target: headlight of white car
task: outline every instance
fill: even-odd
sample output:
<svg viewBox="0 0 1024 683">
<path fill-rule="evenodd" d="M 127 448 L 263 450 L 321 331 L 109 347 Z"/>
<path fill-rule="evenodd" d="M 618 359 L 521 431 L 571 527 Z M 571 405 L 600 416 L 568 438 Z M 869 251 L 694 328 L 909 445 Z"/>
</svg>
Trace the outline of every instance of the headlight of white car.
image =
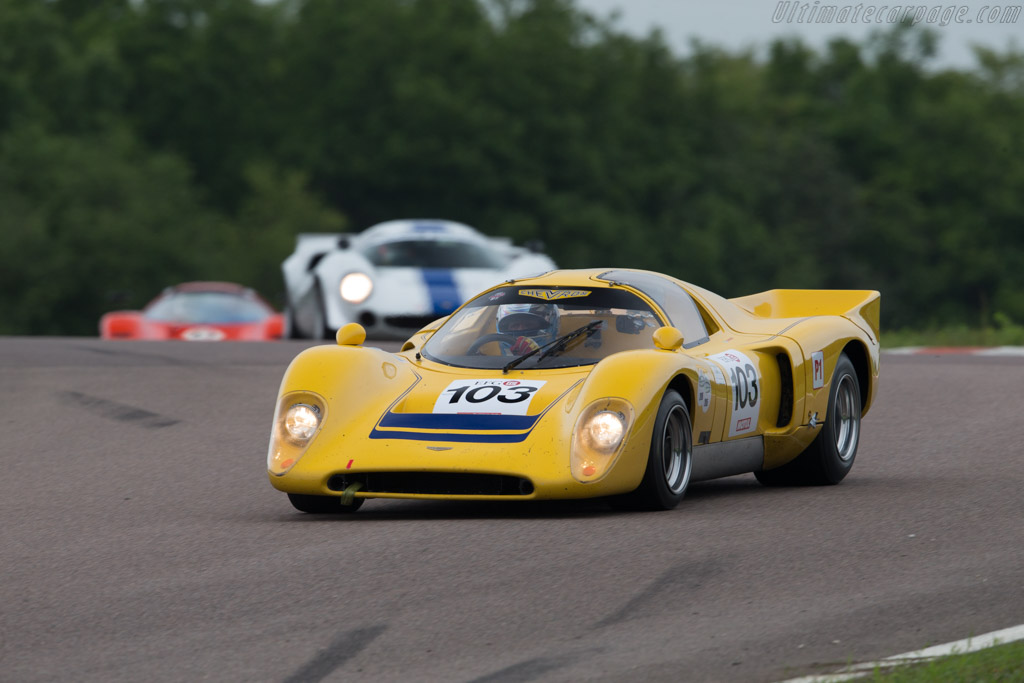
<svg viewBox="0 0 1024 683">
<path fill-rule="evenodd" d="M 268 454 L 268 469 L 272 474 L 282 475 L 289 471 L 302 456 L 322 426 L 326 415 L 326 402 L 324 398 L 312 392 L 291 392 L 282 397 L 276 409 Z"/>
<path fill-rule="evenodd" d="M 583 410 L 575 426 L 571 451 L 571 471 L 574 478 L 583 483 L 596 481 L 605 475 L 619 454 L 633 418 L 633 407 L 622 398 L 604 398 L 590 404 Z"/>
<path fill-rule="evenodd" d="M 342 299 L 350 303 L 357 304 L 366 300 L 372 292 L 373 288 L 373 283 L 371 279 L 367 274 L 360 272 L 353 272 L 344 276 L 340 282 L 339 288 Z"/>
</svg>

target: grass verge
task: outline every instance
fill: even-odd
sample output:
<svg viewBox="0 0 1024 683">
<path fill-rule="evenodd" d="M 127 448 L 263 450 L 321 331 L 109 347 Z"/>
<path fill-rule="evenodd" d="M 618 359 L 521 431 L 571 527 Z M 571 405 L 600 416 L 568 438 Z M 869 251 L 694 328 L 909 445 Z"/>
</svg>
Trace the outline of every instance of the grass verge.
<svg viewBox="0 0 1024 683">
<path fill-rule="evenodd" d="M 980 650 L 976 652 L 939 658 L 925 663 L 902 666 L 889 669 L 876 669 L 870 678 L 859 679 L 876 681 L 885 683 L 1024 683 L 1024 640 Z"/>
<path fill-rule="evenodd" d="M 1024 346 L 1024 325 L 1016 324 L 1004 316 L 997 316 L 994 326 L 982 328 L 969 328 L 965 326 L 939 328 L 927 330 L 890 330 L 881 332 L 881 343 L 883 348 L 896 348 L 910 346 L 969 346 L 984 347 L 1007 346 Z"/>
<path fill-rule="evenodd" d="M 958 346 L 979 347 L 1024 346 L 1024 328 L 1011 330 L 951 328 L 925 332 L 910 330 L 886 331 L 881 334 L 881 343 L 883 348 L 895 348 L 911 346 Z"/>
</svg>

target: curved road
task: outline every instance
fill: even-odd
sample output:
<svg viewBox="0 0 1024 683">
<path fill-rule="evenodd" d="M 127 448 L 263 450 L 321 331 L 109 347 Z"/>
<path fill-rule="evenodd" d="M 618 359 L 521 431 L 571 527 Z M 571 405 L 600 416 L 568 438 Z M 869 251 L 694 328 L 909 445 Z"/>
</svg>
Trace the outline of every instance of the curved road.
<svg viewBox="0 0 1024 683">
<path fill-rule="evenodd" d="M 863 423 L 863 437 L 854 472 L 837 488 L 763 489 L 750 474 L 694 486 L 679 509 L 663 513 L 613 513 L 599 503 L 501 504 L 371 501 L 352 517 L 325 519 L 302 515 L 268 484 L 263 466 L 274 403 L 282 371 L 304 344 L 201 344 L 0 337 L 0 424 L 2 428 L 0 559 L 0 681 L 24 681 L 779 681 L 1024 623 L 1024 467 L 1021 460 L 1020 403 L 1023 358 L 884 355 L 879 402 Z"/>
</svg>

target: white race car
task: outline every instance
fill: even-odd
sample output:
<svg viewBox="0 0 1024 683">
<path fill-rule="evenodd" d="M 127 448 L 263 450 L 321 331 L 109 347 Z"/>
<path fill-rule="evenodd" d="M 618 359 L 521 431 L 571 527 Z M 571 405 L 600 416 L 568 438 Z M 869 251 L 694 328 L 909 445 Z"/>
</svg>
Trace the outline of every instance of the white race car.
<svg viewBox="0 0 1024 683">
<path fill-rule="evenodd" d="M 287 300 L 285 309 L 286 331 L 291 338 L 330 338 L 338 328 L 350 322 L 359 322 L 372 338 L 405 339 L 434 320 L 448 315 L 471 296 L 505 280 L 535 275 L 555 269 L 554 261 L 534 248 L 514 246 L 509 238 L 489 237 L 464 224 L 434 218 L 386 221 L 357 234 L 302 233 L 297 236 L 296 250 L 282 264 Z"/>
</svg>

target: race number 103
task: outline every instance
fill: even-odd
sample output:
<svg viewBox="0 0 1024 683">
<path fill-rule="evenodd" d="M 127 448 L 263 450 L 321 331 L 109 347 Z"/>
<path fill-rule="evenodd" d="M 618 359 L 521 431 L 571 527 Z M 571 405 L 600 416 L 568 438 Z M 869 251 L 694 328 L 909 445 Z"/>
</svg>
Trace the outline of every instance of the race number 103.
<svg viewBox="0 0 1024 683">
<path fill-rule="evenodd" d="M 533 398 L 545 381 L 529 380 L 455 380 L 436 399 L 433 412 L 438 413 L 477 413 L 525 415 Z"/>
</svg>

